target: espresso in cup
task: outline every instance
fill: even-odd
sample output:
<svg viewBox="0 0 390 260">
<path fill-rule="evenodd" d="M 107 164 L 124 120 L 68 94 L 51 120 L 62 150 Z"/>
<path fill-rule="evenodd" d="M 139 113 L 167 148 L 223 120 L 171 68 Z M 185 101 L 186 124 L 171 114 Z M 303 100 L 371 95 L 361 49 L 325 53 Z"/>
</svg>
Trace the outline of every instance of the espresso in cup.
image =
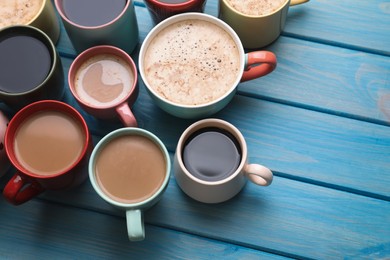
<svg viewBox="0 0 390 260">
<path fill-rule="evenodd" d="M 74 86 L 75 84 L 75 91 L 79 98 L 88 104 L 95 107 L 110 106 L 123 100 L 128 94 L 132 90 L 135 78 L 132 70 L 128 63 L 118 56 L 111 54 L 100 54 L 87 59 L 76 72 Z"/>
<path fill-rule="evenodd" d="M 163 29 L 154 37 L 146 51 L 144 58 L 144 69 L 146 79 L 151 88 L 163 98 L 172 102 L 184 105 L 198 105 L 208 103 L 219 98 L 224 95 L 230 90 L 237 80 L 240 75 L 240 54 L 237 45 L 229 34 L 222 28 L 208 21 L 197 19 L 189 19 L 172 24 Z"/>
<path fill-rule="evenodd" d="M 40 40 L 35 37 L 25 34 L 16 34 L 10 34 L 4 37 L 0 38 L 0 69 L 0 91 L 12 94 L 30 91 L 40 85 L 47 77 L 52 66 L 52 58 L 48 47 Z"/>
<path fill-rule="evenodd" d="M 226 0 L 227 3 L 236 10 L 244 14 L 248 15 L 257 16 L 266 15 L 274 12 L 280 8 L 285 4 L 286 0 L 249 0 L 245 1 L 239 0 Z"/>
<path fill-rule="evenodd" d="M 124 203 L 136 203 L 147 199 L 157 192 L 163 183 L 165 178 L 165 173 L 166 165 L 165 158 L 160 149 L 153 141 L 143 136 L 124 135 L 116 138 L 106 145 L 100 152 L 96 160 L 96 178 L 99 185 L 103 191 L 108 196 L 114 200 Z"/>
<path fill-rule="evenodd" d="M 205 181 L 219 181 L 228 177 L 234 173 L 240 164 L 242 155 L 240 146 L 236 138 L 231 133 L 221 128 L 211 127 L 199 130 L 192 134 L 186 141 L 183 148 L 182 155 L 184 165 L 193 176 Z"/>
<path fill-rule="evenodd" d="M 24 169 L 38 175 L 49 176 L 65 170 L 71 167 L 78 159 L 82 152 L 86 141 L 86 137 L 81 125 L 72 117 L 64 113 L 56 111 L 42 111 L 34 114 L 28 118 L 20 125 L 15 134 L 14 149 L 16 158 Z"/>
<path fill-rule="evenodd" d="M 0 28 L 12 25 L 21 24 L 27 24 L 40 12 L 42 5 L 45 0 L 0 0 Z"/>
<path fill-rule="evenodd" d="M 99 26 L 110 22 L 120 15 L 124 9 L 126 5 L 127 0 L 84 0 L 80 1 L 70 0 L 63 0 L 62 3 L 63 11 L 66 17 L 71 21 L 79 25 L 88 27 Z"/>
</svg>

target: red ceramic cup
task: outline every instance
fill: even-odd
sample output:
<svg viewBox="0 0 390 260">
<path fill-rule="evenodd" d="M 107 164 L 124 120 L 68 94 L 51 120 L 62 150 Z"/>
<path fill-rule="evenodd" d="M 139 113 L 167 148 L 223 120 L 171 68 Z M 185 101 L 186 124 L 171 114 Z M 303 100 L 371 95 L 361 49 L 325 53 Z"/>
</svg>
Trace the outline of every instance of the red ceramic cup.
<svg viewBox="0 0 390 260">
<path fill-rule="evenodd" d="M 144 1 L 153 20 L 156 24 L 167 18 L 176 14 L 187 12 L 204 12 L 204 8 L 207 0 L 144 0 Z"/>
<path fill-rule="evenodd" d="M 4 197 L 12 204 L 17 205 L 21 204 L 33 198 L 46 190 L 57 190 L 70 188 L 80 184 L 88 177 L 87 165 L 93 146 L 87 125 L 80 113 L 72 107 L 60 101 L 48 100 L 44 100 L 30 104 L 19 111 L 10 121 L 5 136 L 5 149 L 12 165 L 16 168 L 16 172 L 6 185 L 3 192 Z M 50 173 L 38 170 L 30 165 L 28 157 L 35 156 L 43 151 L 47 156 L 37 156 L 35 160 L 42 160 L 41 164 L 47 165 L 51 165 L 55 160 L 67 158 L 63 148 L 61 144 L 71 142 L 73 145 L 74 135 L 78 136 L 76 144 L 71 147 L 76 147 L 77 151 L 61 170 L 51 169 Z M 50 147 L 50 154 L 48 156 L 42 147 Z M 59 136 L 64 139 L 61 143 L 57 142 Z M 48 145 L 49 140 L 54 143 Z M 28 134 L 23 137 L 23 132 Z M 32 146 L 27 149 L 22 147 Z M 29 151 L 27 156 L 25 151 Z M 34 126 L 36 128 L 27 128 Z"/>
<path fill-rule="evenodd" d="M 71 65 L 68 74 L 68 82 L 70 90 L 80 106 L 87 112 L 97 118 L 105 120 L 108 119 L 119 118 L 124 125 L 130 127 L 137 127 L 138 125 L 135 117 L 131 110 L 132 105 L 134 104 L 138 96 L 138 79 L 136 66 L 130 55 L 121 49 L 110 45 L 100 45 L 89 48 L 78 55 Z M 98 102 L 98 100 L 85 92 L 80 93 L 76 83 L 76 78 L 80 78 L 80 70 L 82 69 L 86 71 L 85 67 L 89 68 L 94 65 L 104 62 L 113 58 L 114 57 L 119 58 L 122 64 L 120 69 L 125 69 L 121 67 L 125 64 L 128 72 L 124 73 L 130 77 L 126 79 L 119 77 L 122 83 L 129 80 L 127 90 L 117 97 L 110 101 L 104 102 Z M 102 65 L 102 73 L 98 78 L 107 78 L 109 82 L 106 87 L 111 89 L 118 81 L 110 82 L 110 74 L 113 74 L 109 67 Z M 100 92 L 102 87 L 97 86 L 103 81 L 98 80 L 99 84 L 95 84 L 96 88 L 93 90 L 96 92 Z M 89 77 L 83 76 L 84 77 L 82 81 L 89 80 Z M 96 81 L 96 76 L 94 76 L 92 80 Z"/>
</svg>

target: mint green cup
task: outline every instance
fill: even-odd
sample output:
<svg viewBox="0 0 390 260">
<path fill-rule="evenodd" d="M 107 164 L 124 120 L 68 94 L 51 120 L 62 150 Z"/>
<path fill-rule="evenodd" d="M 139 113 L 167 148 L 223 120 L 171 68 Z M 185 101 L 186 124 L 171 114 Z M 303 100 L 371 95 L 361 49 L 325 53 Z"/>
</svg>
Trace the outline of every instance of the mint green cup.
<svg viewBox="0 0 390 260">
<path fill-rule="evenodd" d="M 109 22 L 96 26 L 87 26 L 81 25 L 69 19 L 65 13 L 65 9 L 63 4 L 64 0 L 54 0 L 55 5 L 58 12 L 61 17 L 63 23 L 70 40 L 77 53 L 79 53 L 91 47 L 98 45 L 112 45 L 120 48 L 130 54 L 134 50 L 138 43 L 139 37 L 139 32 L 133 0 L 127 0 L 123 10 L 116 18 Z M 94 6 L 90 6 L 90 15 L 93 14 Z"/>
<path fill-rule="evenodd" d="M 160 200 L 168 185 L 170 177 L 171 166 L 169 154 L 166 148 L 160 139 L 152 133 L 143 129 L 132 127 L 126 127 L 124 128 L 118 129 L 111 132 L 102 138 L 95 147 L 91 155 L 89 163 L 89 175 L 90 181 L 97 194 L 108 203 L 117 208 L 126 212 L 126 216 L 128 236 L 130 241 L 142 241 L 145 237 L 145 233 L 143 215 L 144 211 L 145 211 L 153 206 Z M 165 166 L 164 177 L 162 183 L 156 191 L 148 197 L 136 202 L 132 203 L 123 202 L 107 194 L 99 183 L 98 179 L 96 166 L 102 152 L 107 146 L 117 138 L 124 137 L 127 136 L 132 136 L 145 137 L 154 143 L 159 149 L 165 161 Z M 138 155 L 137 158 L 133 157 L 129 157 L 129 160 L 139 160 Z M 117 173 L 113 171 L 112 174 L 113 178 L 120 178 L 114 174 Z M 145 169 L 147 168 L 149 163 L 145 163 Z M 145 178 L 149 178 L 149 174 L 145 174 Z M 153 161 L 152 157 L 149 161 Z"/>
</svg>

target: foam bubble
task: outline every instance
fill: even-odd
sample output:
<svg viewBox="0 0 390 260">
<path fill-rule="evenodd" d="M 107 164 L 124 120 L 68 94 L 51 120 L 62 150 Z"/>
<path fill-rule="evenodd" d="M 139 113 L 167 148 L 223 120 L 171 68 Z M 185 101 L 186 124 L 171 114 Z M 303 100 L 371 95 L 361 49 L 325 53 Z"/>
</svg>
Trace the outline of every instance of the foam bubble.
<svg viewBox="0 0 390 260">
<path fill-rule="evenodd" d="M 29 23 L 35 16 L 39 11 L 42 5 L 44 0 L 0 0 L 0 28 L 3 27 L 13 25 L 21 24 L 25 25 Z"/>
<path fill-rule="evenodd" d="M 269 14 L 275 11 L 280 7 L 287 1 L 285 0 L 245 0 L 247 1 L 239 0 L 226 0 L 227 3 L 236 10 L 244 14 L 258 16 Z"/>
</svg>

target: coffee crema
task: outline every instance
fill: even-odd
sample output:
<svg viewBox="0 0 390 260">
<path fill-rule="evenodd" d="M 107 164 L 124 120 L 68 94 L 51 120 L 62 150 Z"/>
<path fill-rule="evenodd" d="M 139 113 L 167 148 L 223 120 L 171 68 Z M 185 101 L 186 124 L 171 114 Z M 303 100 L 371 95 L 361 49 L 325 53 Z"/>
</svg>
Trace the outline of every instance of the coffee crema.
<svg viewBox="0 0 390 260">
<path fill-rule="evenodd" d="M 220 181 L 230 176 L 235 172 L 240 164 L 242 155 L 241 148 L 238 142 L 234 136 L 226 130 L 214 127 L 208 127 L 197 131 L 190 136 L 184 144 L 182 154 L 183 161 L 184 165 L 193 176 L 205 181 Z"/>
<path fill-rule="evenodd" d="M 130 93 L 135 80 L 135 76 L 129 64 L 121 58 L 112 54 L 100 54 L 87 59 L 78 69 L 75 76 L 75 91 L 78 97 L 84 102 L 91 106 L 98 107 L 102 107 L 114 105 L 122 101 Z"/>
<path fill-rule="evenodd" d="M 34 174 L 47 176 L 59 173 L 64 171 L 71 167 L 80 157 L 86 142 L 86 137 L 80 124 L 73 118 L 65 113 L 54 111 L 39 111 L 27 118 L 18 128 L 15 134 L 14 149 L 17 160 L 23 167 Z"/>
<path fill-rule="evenodd" d="M 38 13 L 41 10 L 44 0 L 0 0 L 0 28 L 12 25 L 25 25 L 29 24 L 32 20 Z"/>
<path fill-rule="evenodd" d="M 170 25 L 157 34 L 151 41 L 147 49 L 143 58 L 145 75 L 148 85 L 159 95 L 163 98 L 172 102 L 185 105 L 198 105 L 207 103 L 215 100 L 221 97 L 234 87 L 241 73 L 240 60 L 240 53 L 238 48 L 232 37 L 222 28 L 210 22 L 196 19 L 183 20 Z"/>
<path fill-rule="evenodd" d="M 286 4 L 286 0 L 245 0 L 247 1 L 239 0 L 225 0 L 232 8 L 246 15 L 259 16 L 270 14 L 279 9 L 285 2 Z"/>
<path fill-rule="evenodd" d="M 97 156 L 95 167 L 96 180 L 101 189 L 107 196 L 116 201 L 123 203 L 135 203 L 143 201 L 154 195 L 162 185 L 165 179 L 166 173 L 166 163 L 164 155 L 159 146 L 146 137 L 135 135 L 123 135 L 115 138 L 104 146 Z"/>
</svg>

